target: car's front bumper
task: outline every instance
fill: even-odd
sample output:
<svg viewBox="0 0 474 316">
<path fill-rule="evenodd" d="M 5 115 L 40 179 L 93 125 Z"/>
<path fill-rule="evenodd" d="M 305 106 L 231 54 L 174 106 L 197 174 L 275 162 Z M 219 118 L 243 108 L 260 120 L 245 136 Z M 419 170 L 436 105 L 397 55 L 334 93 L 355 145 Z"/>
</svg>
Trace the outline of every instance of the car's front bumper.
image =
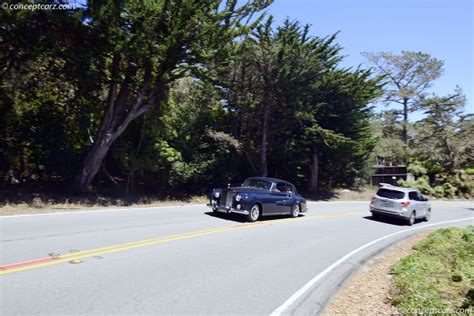
<svg viewBox="0 0 474 316">
<path fill-rule="evenodd" d="M 217 208 L 213 208 L 213 210 L 218 212 L 225 213 L 235 213 L 245 215 L 249 215 L 249 211 L 245 210 L 243 210 L 235 208 L 229 208 L 215 207 Z"/>
<path fill-rule="evenodd" d="M 306 213 L 308 210 L 306 203 L 300 203 L 301 208 L 300 212 L 302 213 Z"/>
<path fill-rule="evenodd" d="M 227 207 L 219 206 L 216 201 L 215 202 L 214 200 L 210 203 L 206 205 L 210 207 L 214 210 L 213 211 L 224 213 L 235 213 L 245 215 L 249 215 L 249 211 L 241 208 L 243 206 L 240 204 L 235 205 L 238 207 Z M 239 207 L 240 205 L 240 209 Z"/>
</svg>

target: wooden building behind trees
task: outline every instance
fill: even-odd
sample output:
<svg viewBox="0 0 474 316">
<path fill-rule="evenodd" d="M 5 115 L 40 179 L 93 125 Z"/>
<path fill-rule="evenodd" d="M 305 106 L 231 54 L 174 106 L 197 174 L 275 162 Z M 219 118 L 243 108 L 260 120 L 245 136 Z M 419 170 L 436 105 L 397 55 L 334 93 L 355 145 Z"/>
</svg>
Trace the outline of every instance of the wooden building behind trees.
<svg viewBox="0 0 474 316">
<path fill-rule="evenodd" d="M 408 175 L 406 166 L 375 166 L 371 168 L 373 169 L 373 174 L 371 177 L 370 185 L 377 186 L 381 183 L 385 183 L 393 185 L 397 185 L 397 181 L 401 180 L 407 180 Z"/>
</svg>

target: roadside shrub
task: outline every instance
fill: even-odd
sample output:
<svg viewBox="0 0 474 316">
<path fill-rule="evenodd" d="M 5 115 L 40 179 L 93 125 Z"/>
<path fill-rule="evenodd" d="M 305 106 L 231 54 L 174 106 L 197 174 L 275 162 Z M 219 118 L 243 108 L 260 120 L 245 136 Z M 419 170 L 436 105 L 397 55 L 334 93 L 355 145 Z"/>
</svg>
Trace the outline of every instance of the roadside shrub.
<svg viewBox="0 0 474 316">
<path fill-rule="evenodd" d="M 474 181 L 470 175 L 463 171 L 459 171 L 453 174 L 442 173 L 436 175 L 433 187 L 430 184 L 428 176 L 422 176 L 416 179 L 416 181 L 408 181 L 401 179 L 397 181 L 397 184 L 404 187 L 410 187 L 418 189 L 424 194 L 430 194 L 437 198 L 456 198 L 454 197 L 471 198 L 474 194 Z"/>
<path fill-rule="evenodd" d="M 430 185 L 428 177 L 424 176 L 419 178 L 415 181 L 416 188 L 418 188 L 422 193 L 427 194 L 432 194 L 433 189 L 432 188 Z"/>
<path fill-rule="evenodd" d="M 415 188 L 416 186 L 415 182 L 413 181 L 411 181 L 400 179 L 395 183 L 398 185 L 402 187 L 411 187 Z"/>
<path fill-rule="evenodd" d="M 439 186 L 441 185 L 434 187 L 433 191 L 433 195 L 437 198 L 443 198 L 444 196 L 444 192 L 445 194 L 443 186 Z"/>
<path fill-rule="evenodd" d="M 410 187 L 415 188 L 419 190 L 424 194 L 432 194 L 434 189 L 430 186 L 429 182 L 428 177 L 424 176 L 423 177 L 419 177 L 416 181 L 408 181 L 401 179 L 397 181 L 397 184 L 404 187 Z"/>
<path fill-rule="evenodd" d="M 465 171 L 467 175 L 472 175 L 470 176 L 474 175 L 474 167 L 467 167 Z"/>
<path fill-rule="evenodd" d="M 449 183 L 450 183 L 458 189 L 457 195 L 461 197 L 468 198 L 469 198 L 473 197 L 474 193 L 474 181 L 471 176 L 466 173 L 462 172 L 458 172 L 458 173 L 448 178 Z"/>
<path fill-rule="evenodd" d="M 426 161 L 423 165 L 426 167 L 428 174 L 432 174 L 434 175 L 444 173 L 446 172 L 446 169 L 438 164 Z"/>
<path fill-rule="evenodd" d="M 398 180 L 397 180 L 396 184 L 403 187 L 409 187 L 407 186 L 413 185 L 414 182 L 413 181 L 409 181 L 401 179 L 400 179 Z"/>
<path fill-rule="evenodd" d="M 454 198 L 456 195 L 457 188 L 453 186 L 453 185 L 448 182 L 447 182 L 445 183 L 444 183 L 442 187 L 443 187 L 444 191 L 444 196 L 448 198 Z"/>
<path fill-rule="evenodd" d="M 427 170 L 420 162 L 416 161 L 413 162 L 408 165 L 407 170 L 407 171 L 417 177 L 423 176 L 427 174 Z"/>
<path fill-rule="evenodd" d="M 466 298 L 462 306 L 460 307 L 466 309 L 474 307 L 474 288 L 471 288 L 466 295 Z"/>
<path fill-rule="evenodd" d="M 474 275 L 474 254 L 473 249 L 474 225 L 463 229 L 457 228 L 450 228 L 438 230 L 416 245 L 412 253 L 398 262 L 392 267 L 393 279 L 393 284 L 390 292 L 392 297 L 391 302 L 402 314 L 412 314 L 408 311 L 415 309 L 426 310 L 435 308 L 442 309 L 454 309 L 462 307 L 466 308 L 471 306 L 474 296 L 471 283 Z"/>
<path fill-rule="evenodd" d="M 457 171 L 456 173 L 450 174 L 442 174 L 438 175 L 436 181 L 441 184 L 448 183 L 457 189 L 455 194 L 460 197 L 467 198 L 471 198 L 474 193 L 474 182 L 471 176 L 466 173 L 467 172 L 461 171 Z"/>
</svg>

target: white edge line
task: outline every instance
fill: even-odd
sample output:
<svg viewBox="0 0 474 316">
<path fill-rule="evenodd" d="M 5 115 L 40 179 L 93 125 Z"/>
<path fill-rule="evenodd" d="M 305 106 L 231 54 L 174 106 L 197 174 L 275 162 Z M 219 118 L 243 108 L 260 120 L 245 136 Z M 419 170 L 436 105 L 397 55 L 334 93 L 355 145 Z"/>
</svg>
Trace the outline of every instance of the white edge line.
<svg viewBox="0 0 474 316">
<path fill-rule="evenodd" d="M 3 218 L 28 217 L 33 216 L 46 216 L 55 215 L 78 214 L 91 213 L 108 212 L 121 211 L 144 210 L 148 210 L 162 208 L 175 208 L 193 206 L 191 207 L 198 206 L 205 206 L 205 203 L 200 204 L 192 204 L 180 205 L 158 206 L 141 207 L 135 208 L 118 208 L 104 209 L 90 210 L 80 211 L 58 212 L 30 214 L 10 215 L 0 215 L 0 220 Z"/>
<path fill-rule="evenodd" d="M 424 228 L 434 226 L 451 223 L 459 222 L 469 220 L 474 220 L 474 216 L 470 218 L 462 219 L 435 223 L 399 231 L 385 236 L 377 239 L 362 246 L 352 251 L 341 258 L 328 267 L 312 279 L 296 292 L 289 298 L 279 307 L 273 311 L 270 315 L 274 316 L 281 315 L 286 309 L 303 295 L 307 291 L 314 285 L 335 268 L 350 257 L 359 252 L 383 240 L 405 232 Z"/>
</svg>

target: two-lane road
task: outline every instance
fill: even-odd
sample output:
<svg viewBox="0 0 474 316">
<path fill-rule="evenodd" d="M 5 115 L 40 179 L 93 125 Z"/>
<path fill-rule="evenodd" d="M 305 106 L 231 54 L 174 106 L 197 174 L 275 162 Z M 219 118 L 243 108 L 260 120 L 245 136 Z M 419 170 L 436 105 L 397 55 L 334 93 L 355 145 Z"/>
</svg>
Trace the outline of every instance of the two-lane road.
<svg viewBox="0 0 474 316">
<path fill-rule="evenodd" d="M 84 212 L 64 214 L 1 217 L 0 288 L 1 311 L 3 315 L 26 314 L 262 314 L 279 313 L 316 313 L 338 287 L 346 274 L 357 267 L 357 262 L 398 240 L 429 227 L 464 226 L 474 223 L 472 202 L 433 202 L 432 218 L 429 223 L 418 223 L 412 228 L 395 222 L 371 220 L 367 202 L 309 202 L 309 212 L 296 219 L 280 217 L 267 219 L 251 224 L 239 221 L 240 217 L 214 217 L 205 206 L 191 206 Z M 375 244 L 366 245 L 379 239 Z"/>
</svg>

